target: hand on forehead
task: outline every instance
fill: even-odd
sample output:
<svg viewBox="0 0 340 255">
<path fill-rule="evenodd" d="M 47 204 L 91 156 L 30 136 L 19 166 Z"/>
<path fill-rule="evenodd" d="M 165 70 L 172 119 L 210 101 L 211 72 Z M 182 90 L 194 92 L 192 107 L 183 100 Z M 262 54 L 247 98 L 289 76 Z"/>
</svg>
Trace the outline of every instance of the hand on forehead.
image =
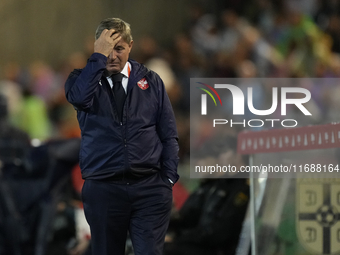
<svg viewBox="0 0 340 255">
<path fill-rule="evenodd" d="M 95 41 L 94 46 L 94 52 L 100 53 L 108 57 L 112 50 L 115 46 L 121 39 L 121 38 L 120 34 L 115 31 L 115 29 L 109 29 L 111 30 L 105 29 L 104 29 L 101 34 L 99 38 Z"/>
</svg>

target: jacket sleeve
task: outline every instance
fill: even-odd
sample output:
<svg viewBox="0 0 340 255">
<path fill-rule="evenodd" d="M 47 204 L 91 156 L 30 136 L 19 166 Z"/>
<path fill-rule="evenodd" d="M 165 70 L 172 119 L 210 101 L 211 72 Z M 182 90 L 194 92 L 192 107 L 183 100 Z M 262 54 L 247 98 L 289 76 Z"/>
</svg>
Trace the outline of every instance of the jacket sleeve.
<svg viewBox="0 0 340 255">
<path fill-rule="evenodd" d="M 106 67 L 107 58 L 103 55 L 99 53 L 93 53 L 89 59 L 85 68 L 81 70 L 77 69 L 72 72 L 69 76 L 65 84 L 65 94 L 68 101 L 78 110 L 82 110 L 87 109 L 91 107 L 93 102 L 93 97 L 98 87 L 98 83 Z"/>
<path fill-rule="evenodd" d="M 177 130 L 175 118 L 171 103 L 165 89 L 163 82 L 157 74 L 155 74 L 157 83 L 159 87 L 159 108 L 157 124 L 157 131 L 160 139 L 163 146 L 161 157 L 161 168 L 163 173 L 175 183 L 179 179 L 179 175 L 177 173 L 177 169 L 179 160 L 178 153 L 179 150 Z"/>
</svg>

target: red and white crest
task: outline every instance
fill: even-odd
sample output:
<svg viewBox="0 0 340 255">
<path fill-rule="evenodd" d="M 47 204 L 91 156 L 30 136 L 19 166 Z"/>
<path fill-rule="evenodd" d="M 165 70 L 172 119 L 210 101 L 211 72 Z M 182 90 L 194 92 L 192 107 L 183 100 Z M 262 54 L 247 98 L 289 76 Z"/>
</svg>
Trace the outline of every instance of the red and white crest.
<svg viewBox="0 0 340 255">
<path fill-rule="evenodd" d="M 146 79 L 144 78 L 143 78 L 137 83 L 139 87 L 143 90 L 147 90 L 145 89 L 149 88 L 149 85 Z"/>
</svg>

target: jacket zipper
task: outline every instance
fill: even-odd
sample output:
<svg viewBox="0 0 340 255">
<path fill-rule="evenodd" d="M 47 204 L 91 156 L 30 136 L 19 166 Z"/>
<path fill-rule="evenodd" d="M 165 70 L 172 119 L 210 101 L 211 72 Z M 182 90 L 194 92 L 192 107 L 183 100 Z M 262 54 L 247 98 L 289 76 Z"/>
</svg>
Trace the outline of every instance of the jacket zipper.
<svg viewBox="0 0 340 255">
<path fill-rule="evenodd" d="M 124 173 L 125 176 L 125 171 L 129 168 L 128 164 L 128 160 L 127 143 L 127 128 L 128 112 L 127 113 L 128 106 L 127 108 L 128 100 L 128 95 L 126 95 L 126 99 L 124 103 L 123 112 L 123 114 L 125 110 L 125 127 L 123 127 L 123 131 L 122 132 L 123 134 L 124 150 L 125 166 L 123 174 Z M 123 121 L 124 119 L 124 113 L 123 115 Z"/>
</svg>

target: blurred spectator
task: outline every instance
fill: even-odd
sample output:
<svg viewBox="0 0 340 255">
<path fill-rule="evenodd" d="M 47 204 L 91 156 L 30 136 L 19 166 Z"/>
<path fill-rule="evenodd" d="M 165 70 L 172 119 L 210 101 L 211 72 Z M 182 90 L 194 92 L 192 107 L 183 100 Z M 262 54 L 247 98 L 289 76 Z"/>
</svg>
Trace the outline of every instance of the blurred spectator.
<svg viewBox="0 0 340 255">
<path fill-rule="evenodd" d="M 29 67 L 31 81 L 28 87 L 32 94 L 41 98 L 46 104 L 49 100 L 53 93 L 54 87 L 57 86 L 55 78 L 55 74 L 53 69 L 47 64 L 42 61 L 38 60 L 31 63 Z"/>
<path fill-rule="evenodd" d="M 332 39 L 332 45 L 331 50 L 336 53 L 340 53 L 340 18 L 339 16 L 334 14 L 335 15 L 330 16 L 328 25 L 325 31 L 328 35 L 329 34 Z"/>
<path fill-rule="evenodd" d="M 226 53 L 230 53 L 234 51 L 238 43 L 241 38 L 241 34 L 238 28 L 237 27 L 239 22 L 239 18 L 235 11 L 228 9 L 227 9 L 222 12 L 221 17 L 222 25 L 220 39 L 220 45 L 221 43 L 219 50 Z"/>
<path fill-rule="evenodd" d="M 194 48 L 196 52 L 203 55 L 208 59 L 210 55 L 214 53 L 218 50 L 219 46 L 219 40 L 217 24 L 217 19 L 215 15 L 211 14 L 206 14 L 199 18 L 196 24 L 194 24 L 191 30 L 191 34 Z"/>
<path fill-rule="evenodd" d="M 9 103 L 9 118 L 12 124 L 18 128 L 28 133 L 31 139 L 35 138 L 43 140 L 50 138 L 51 134 L 51 127 L 47 109 L 46 105 L 43 100 L 39 98 L 35 95 L 31 93 L 26 89 L 22 94 L 21 90 L 20 85 L 9 81 L 2 81 L 0 84 L 0 94 L 6 95 L 8 99 Z"/>
<path fill-rule="evenodd" d="M 165 54 L 165 58 L 170 64 L 173 70 L 178 82 L 180 90 L 179 100 L 174 106 L 174 110 L 177 116 L 188 116 L 189 112 L 190 100 L 190 78 L 197 77 L 203 77 L 205 74 L 205 67 L 208 67 L 208 63 L 204 63 L 205 59 L 200 55 L 195 52 L 191 38 L 186 34 L 180 33 L 175 36 L 173 45 L 171 49 Z"/>
<path fill-rule="evenodd" d="M 291 67 L 291 74 L 300 77 L 310 76 L 313 75 L 314 67 L 313 65 L 317 59 L 327 60 L 329 50 L 329 44 L 326 37 L 310 17 L 307 16 L 292 7 L 289 11 L 289 26 L 286 34 L 278 44 L 277 47 L 279 51 L 287 60 L 287 65 Z"/>
<path fill-rule="evenodd" d="M 18 83 L 8 80 L 4 80 L 0 81 L 0 94 L 4 95 L 6 97 L 8 108 L 8 118 L 10 123 L 18 127 L 18 123 L 21 117 L 22 102 L 23 98 L 22 93 L 22 87 Z"/>
<path fill-rule="evenodd" d="M 22 130 L 18 129 L 11 124 L 8 119 L 8 101 L 6 97 L 0 93 L 0 180 L 5 176 L 13 176 L 17 175 L 19 171 L 25 171 L 29 168 L 28 159 L 30 144 L 29 136 L 24 132 Z"/>
<path fill-rule="evenodd" d="M 289 9 L 294 10 L 292 9 L 297 10 L 307 16 L 312 17 L 316 14 L 317 8 L 318 0 L 287 0 L 287 5 Z"/>
<path fill-rule="evenodd" d="M 34 94 L 33 95 L 28 87 L 23 93 L 23 98 L 20 113 L 20 118 L 18 121 L 18 127 L 28 133 L 31 139 L 37 138 L 35 139 L 45 140 L 51 137 L 51 125 L 50 120 L 48 116 L 47 108 L 45 102 L 40 98 Z"/>
<path fill-rule="evenodd" d="M 56 76 L 57 84 L 54 89 L 53 93 L 49 101 L 48 107 L 49 113 L 50 118 L 54 128 L 55 136 L 63 137 L 65 138 L 80 137 L 80 131 L 76 116 L 74 109 L 67 101 L 65 97 L 64 86 L 66 80 L 70 72 L 75 69 L 79 69 L 83 68 L 86 64 L 86 53 L 80 52 L 73 52 L 60 66 L 58 72 Z"/>
<path fill-rule="evenodd" d="M 165 59 L 159 57 L 155 57 L 150 59 L 145 63 L 145 66 L 159 74 L 163 81 L 170 100 L 173 105 L 176 105 L 179 101 L 182 95 L 181 94 L 181 89 L 178 84 L 174 73 L 169 64 Z"/>
<path fill-rule="evenodd" d="M 157 57 L 159 57 L 160 53 L 160 49 L 158 44 L 155 39 L 152 36 L 146 35 L 140 38 L 136 44 L 136 48 L 134 49 L 133 50 L 134 58 L 139 62 L 144 64 L 152 58 Z"/>
<path fill-rule="evenodd" d="M 216 179 L 203 179 L 199 186 L 189 197 L 179 211 L 177 217 L 170 222 L 168 242 L 165 246 L 164 254 L 167 255 L 207 255 L 230 255 L 235 254 L 239 236 L 249 200 L 249 187 L 248 180 L 243 178 L 238 179 L 236 175 L 225 174 Z M 214 148 L 209 147 L 209 153 L 203 153 L 201 161 L 202 165 L 208 165 L 211 158 L 214 164 L 225 165 L 231 164 L 238 167 L 247 164 L 246 159 L 236 153 L 236 138 L 229 136 L 222 139 L 220 138 L 212 144 L 218 145 Z"/>
<path fill-rule="evenodd" d="M 9 81 L 11 81 L 18 84 L 22 87 L 27 87 L 30 81 L 30 74 L 28 70 L 22 66 L 17 62 L 8 62 L 5 66 L 3 72 L 4 80 Z"/>
</svg>

